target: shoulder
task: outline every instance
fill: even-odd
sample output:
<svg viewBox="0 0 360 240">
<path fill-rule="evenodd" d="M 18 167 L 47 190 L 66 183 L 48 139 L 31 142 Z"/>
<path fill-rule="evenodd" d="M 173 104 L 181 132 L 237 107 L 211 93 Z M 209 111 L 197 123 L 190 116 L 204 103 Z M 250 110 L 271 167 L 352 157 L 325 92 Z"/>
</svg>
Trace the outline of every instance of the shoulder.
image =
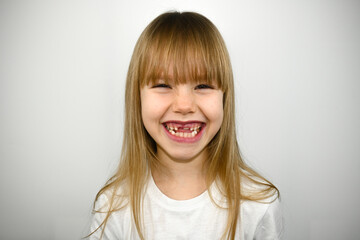
<svg viewBox="0 0 360 240">
<path fill-rule="evenodd" d="M 282 238 L 283 230 L 283 219 L 280 200 L 281 199 L 277 198 L 275 200 L 269 203 L 263 203 L 252 201 L 244 201 L 241 206 L 240 217 L 241 224 L 246 236 L 251 236 L 250 240 L 251 239 L 273 240 L 277 240 Z"/>
<path fill-rule="evenodd" d="M 121 209 L 127 206 L 128 200 L 128 195 L 124 184 L 115 184 L 105 189 L 102 189 L 98 194 L 95 200 L 94 207 L 94 212 L 105 212 L 112 211 L 116 209 Z"/>
<path fill-rule="evenodd" d="M 98 196 L 95 202 L 91 220 L 90 233 L 94 233 L 90 236 L 90 240 L 101 239 L 101 235 L 103 234 L 102 239 L 118 239 L 122 237 L 127 228 L 130 228 L 129 224 L 131 221 L 131 214 L 126 202 L 124 198 L 119 195 L 120 191 L 119 190 L 115 192 L 108 190 Z"/>
<path fill-rule="evenodd" d="M 248 234 L 253 236 L 254 239 L 281 239 L 283 231 L 283 217 L 282 212 L 281 201 L 280 197 L 276 188 L 271 191 L 266 183 L 258 183 L 250 181 L 245 181 L 242 188 L 245 194 L 250 194 L 258 193 L 260 196 L 263 195 L 263 197 L 257 200 L 243 200 L 241 206 L 240 216 L 245 230 L 248 231 Z"/>
<path fill-rule="evenodd" d="M 240 186 L 243 199 L 253 200 L 258 201 L 258 200 L 262 202 L 271 202 L 275 200 L 275 199 L 279 197 L 279 192 L 277 188 L 270 182 L 264 178 L 259 175 L 254 175 L 247 172 L 246 173 L 245 171 L 241 177 L 241 186 Z"/>
<path fill-rule="evenodd" d="M 280 216 L 281 214 L 281 203 L 279 198 L 272 197 L 272 198 L 267 199 L 264 201 L 258 201 L 248 200 L 242 201 L 241 206 L 241 214 L 244 219 L 251 219 L 252 223 L 256 224 L 261 222 L 263 218 L 269 215 L 274 215 Z"/>
</svg>

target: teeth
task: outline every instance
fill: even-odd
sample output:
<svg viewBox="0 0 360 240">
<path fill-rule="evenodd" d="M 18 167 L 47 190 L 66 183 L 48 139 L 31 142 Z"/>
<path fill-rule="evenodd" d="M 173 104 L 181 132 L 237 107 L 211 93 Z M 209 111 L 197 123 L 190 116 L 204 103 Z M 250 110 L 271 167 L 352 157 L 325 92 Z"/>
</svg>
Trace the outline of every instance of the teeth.
<svg viewBox="0 0 360 240">
<path fill-rule="evenodd" d="M 193 127 L 186 127 L 182 129 L 187 131 L 189 130 L 192 132 L 176 132 L 178 131 L 178 127 L 175 126 L 171 123 L 170 123 L 165 125 L 166 129 L 173 135 L 178 137 L 189 138 L 196 136 L 200 131 L 201 125 L 197 124 L 194 124 Z"/>
<path fill-rule="evenodd" d="M 177 133 L 172 133 L 172 135 L 174 135 L 178 137 L 189 138 L 193 137 L 197 135 L 197 133 L 193 132 L 189 133 L 179 132 Z"/>
</svg>

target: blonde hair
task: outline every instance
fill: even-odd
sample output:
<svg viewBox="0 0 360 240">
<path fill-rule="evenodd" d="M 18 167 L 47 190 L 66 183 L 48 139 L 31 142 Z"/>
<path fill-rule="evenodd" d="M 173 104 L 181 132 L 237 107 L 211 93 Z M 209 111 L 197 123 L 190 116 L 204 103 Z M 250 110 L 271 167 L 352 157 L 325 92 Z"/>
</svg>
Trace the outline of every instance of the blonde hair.
<svg viewBox="0 0 360 240">
<path fill-rule="evenodd" d="M 105 219 L 96 231 L 100 229 L 102 238 L 107 221 L 112 213 L 121 209 L 126 206 L 130 207 L 135 225 L 140 238 L 144 239 L 141 215 L 143 193 L 152 167 L 156 167 L 159 163 L 156 154 L 156 143 L 147 132 L 143 124 L 141 113 L 140 90 L 146 84 L 157 79 L 160 75 L 165 78 L 171 74 L 176 83 L 190 81 L 215 81 L 223 92 L 223 102 L 224 114 L 222 126 L 219 131 L 207 146 L 210 158 L 205 162 L 207 171 L 206 179 L 208 188 L 215 180 L 227 202 L 228 214 L 227 226 L 222 238 L 234 239 L 239 218 L 241 201 L 245 200 L 258 201 L 264 200 L 279 193 L 276 187 L 244 163 L 240 154 L 237 142 L 235 124 L 234 85 L 230 59 L 224 41 L 216 27 L 206 18 L 198 13 L 188 12 L 168 12 L 159 16 L 150 23 L 142 33 L 136 44 L 130 64 L 126 82 L 125 105 L 125 128 L 120 163 L 116 173 L 109 179 L 104 187 L 98 192 L 94 204 L 94 212 L 106 212 Z M 109 201 L 106 211 L 95 209 L 95 204 L 101 195 L 106 193 L 109 197 Z M 241 187 L 243 179 L 252 182 L 260 190 L 244 192 Z M 171 65 L 171 73 L 168 72 Z"/>
</svg>

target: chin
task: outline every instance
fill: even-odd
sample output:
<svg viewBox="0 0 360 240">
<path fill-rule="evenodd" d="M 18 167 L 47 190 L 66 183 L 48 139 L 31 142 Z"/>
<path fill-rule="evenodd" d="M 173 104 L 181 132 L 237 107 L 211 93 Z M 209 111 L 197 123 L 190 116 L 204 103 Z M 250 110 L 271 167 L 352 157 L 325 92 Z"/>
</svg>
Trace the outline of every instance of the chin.
<svg viewBox="0 0 360 240">
<path fill-rule="evenodd" d="M 183 151 L 182 152 L 172 153 L 168 153 L 168 156 L 175 161 L 182 162 L 188 162 L 193 160 L 200 155 L 201 152 L 189 152 L 187 153 Z"/>
</svg>

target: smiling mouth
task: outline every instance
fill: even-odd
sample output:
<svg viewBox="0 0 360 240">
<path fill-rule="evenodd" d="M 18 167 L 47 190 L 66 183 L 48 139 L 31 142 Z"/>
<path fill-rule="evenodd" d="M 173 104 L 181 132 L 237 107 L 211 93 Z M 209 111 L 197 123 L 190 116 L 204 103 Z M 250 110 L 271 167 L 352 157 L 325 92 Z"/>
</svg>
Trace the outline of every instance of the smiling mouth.
<svg viewBox="0 0 360 240">
<path fill-rule="evenodd" d="M 165 128 L 171 135 L 182 138 L 193 138 L 201 131 L 205 124 L 200 122 L 189 122 L 185 123 L 173 122 L 165 122 L 167 123 L 163 123 L 163 124 Z"/>
</svg>

